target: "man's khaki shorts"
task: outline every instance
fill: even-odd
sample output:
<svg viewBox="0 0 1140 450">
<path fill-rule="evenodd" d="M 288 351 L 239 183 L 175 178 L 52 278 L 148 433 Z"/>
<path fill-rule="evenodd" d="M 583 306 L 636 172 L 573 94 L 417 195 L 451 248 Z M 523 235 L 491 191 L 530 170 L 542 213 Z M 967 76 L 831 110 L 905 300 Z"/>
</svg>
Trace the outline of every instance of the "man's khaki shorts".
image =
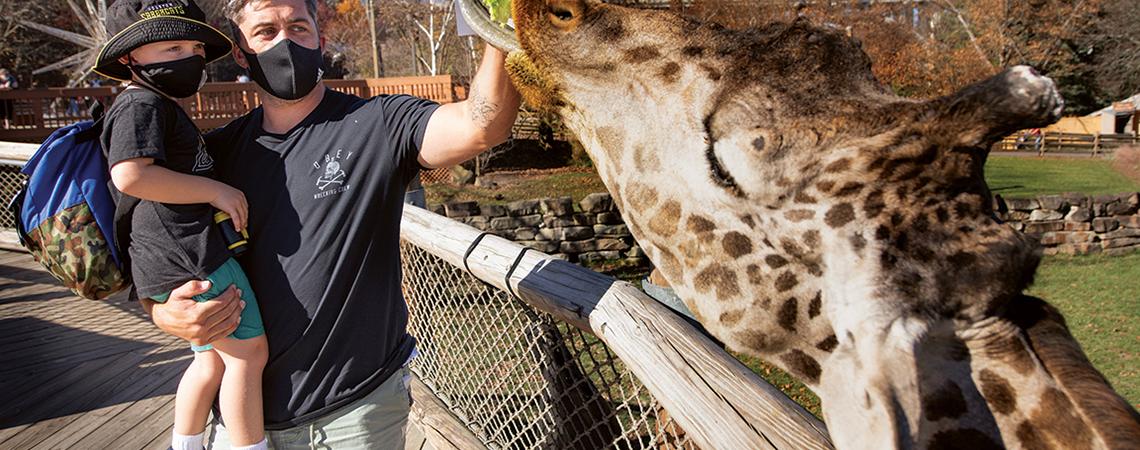
<svg viewBox="0 0 1140 450">
<path fill-rule="evenodd" d="M 368 395 L 310 423 L 283 430 L 266 432 L 269 448 L 278 450 L 309 449 L 405 449 L 405 429 L 407 425 L 411 399 L 409 389 L 410 371 L 404 366 Z M 231 448 L 225 428 L 214 419 L 208 427 L 207 449 L 227 449 Z"/>
</svg>

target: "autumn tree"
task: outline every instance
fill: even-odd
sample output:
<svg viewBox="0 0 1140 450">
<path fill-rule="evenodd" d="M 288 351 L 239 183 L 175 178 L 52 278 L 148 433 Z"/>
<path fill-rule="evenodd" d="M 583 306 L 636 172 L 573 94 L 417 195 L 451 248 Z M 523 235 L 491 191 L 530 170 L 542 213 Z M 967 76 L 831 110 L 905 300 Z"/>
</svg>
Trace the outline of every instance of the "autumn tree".
<svg viewBox="0 0 1140 450">
<path fill-rule="evenodd" d="M 83 30 L 66 1 L 0 1 L 0 67 L 6 67 L 15 74 L 22 87 L 43 86 L 60 86 L 68 84 L 69 72 L 54 71 L 33 76 L 33 71 L 84 50 L 79 46 L 31 29 L 20 22 L 24 20 L 66 30 Z"/>
</svg>

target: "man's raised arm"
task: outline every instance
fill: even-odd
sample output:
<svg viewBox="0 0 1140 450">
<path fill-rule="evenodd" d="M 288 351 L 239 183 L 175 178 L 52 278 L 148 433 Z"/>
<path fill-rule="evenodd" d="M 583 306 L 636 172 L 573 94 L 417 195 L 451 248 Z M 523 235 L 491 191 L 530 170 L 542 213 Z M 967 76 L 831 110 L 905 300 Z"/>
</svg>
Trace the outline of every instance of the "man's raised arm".
<svg viewBox="0 0 1140 450">
<path fill-rule="evenodd" d="M 426 168 L 447 167 L 467 160 L 507 139 L 518 112 L 520 98 L 504 69 L 505 53 L 489 45 L 485 49 L 483 60 L 472 82 L 467 100 L 441 106 L 429 119 L 420 152 L 419 163 Z"/>
</svg>

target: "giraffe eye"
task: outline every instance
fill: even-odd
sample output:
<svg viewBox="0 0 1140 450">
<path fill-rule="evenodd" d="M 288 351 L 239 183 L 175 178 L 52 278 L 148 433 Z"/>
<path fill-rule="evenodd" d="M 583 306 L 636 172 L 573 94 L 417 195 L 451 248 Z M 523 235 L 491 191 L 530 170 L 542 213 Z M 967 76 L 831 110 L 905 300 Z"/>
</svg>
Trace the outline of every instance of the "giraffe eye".
<svg viewBox="0 0 1140 450">
<path fill-rule="evenodd" d="M 733 195 L 737 197 L 745 197 L 744 193 L 737 184 L 734 178 L 717 155 L 715 151 L 715 139 L 713 139 L 711 131 L 711 115 L 704 120 L 705 130 L 704 138 L 706 145 L 705 157 L 709 164 L 710 178 L 714 183 L 730 192 Z"/>
</svg>

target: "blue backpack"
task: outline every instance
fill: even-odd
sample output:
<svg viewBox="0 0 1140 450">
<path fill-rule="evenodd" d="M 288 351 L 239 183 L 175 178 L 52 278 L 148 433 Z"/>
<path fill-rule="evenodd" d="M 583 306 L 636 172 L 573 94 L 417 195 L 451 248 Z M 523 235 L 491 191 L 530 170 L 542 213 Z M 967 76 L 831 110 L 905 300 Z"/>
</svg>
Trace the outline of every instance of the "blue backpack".
<svg viewBox="0 0 1140 450">
<path fill-rule="evenodd" d="M 95 119 L 81 122 L 58 129 L 46 139 L 21 170 L 29 179 L 11 203 L 21 244 L 54 276 L 79 296 L 88 299 L 103 299 L 130 286 L 129 272 L 126 268 L 126 257 L 116 245 L 114 225 L 115 205 L 108 186 L 110 179 L 108 164 L 99 141 L 102 123 L 97 113 Z"/>
</svg>

